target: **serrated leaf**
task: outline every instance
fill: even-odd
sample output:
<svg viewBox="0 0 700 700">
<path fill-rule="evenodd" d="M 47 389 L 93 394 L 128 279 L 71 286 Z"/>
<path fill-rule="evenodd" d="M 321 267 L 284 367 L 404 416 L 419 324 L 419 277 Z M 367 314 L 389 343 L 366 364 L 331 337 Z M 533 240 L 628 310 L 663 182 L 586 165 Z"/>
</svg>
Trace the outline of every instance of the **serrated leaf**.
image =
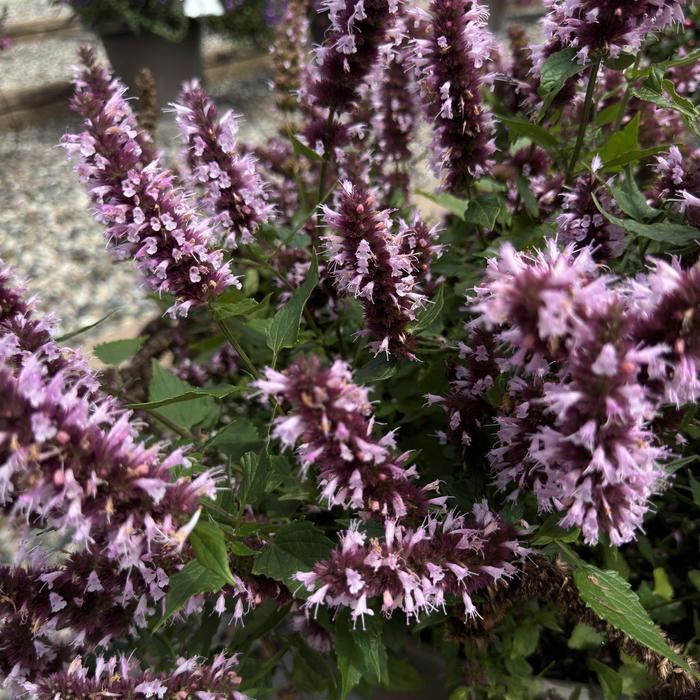
<svg viewBox="0 0 700 700">
<path fill-rule="evenodd" d="M 536 531 L 532 544 L 538 546 L 544 546 L 556 541 L 567 543 L 574 542 L 577 540 L 580 534 L 580 528 L 574 528 L 570 530 L 565 530 L 559 527 L 558 523 L 561 519 L 560 514 L 553 514 L 548 517 Z"/>
<path fill-rule="evenodd" d="M 234 460 L 238 459 L 245 453 L 255 448 L 256 445 L 261 442 L 257 427 L 250 421 L 245 418 L 239 417 L 234 419 L 226 425 L 214 436 L 205 445 L 206 449 L 213 448 L 217 448 Z"/>
<path fill-rule="evenodd" d="M 596 673 L 603 692 L 603 696 L 604 700 L 618 700 L 622 692 L 622 679 L 618 673 L 612 668 L 595 659 L 589 659 L 588 664 L 591 669 Z"/>
<path fill-rule="evenodd" d="M 611 186 L 611 190 L 616 202 L 622 211 L 629 216 L 638 221 L 649 219 L 656 217 L 660 212 L 652 207 L 647 203 L 646 198 L 637 185 L 629 168 L 626 172 L 624 180 L 620 186 Z"/>
<path fill-rule="evenodd" d="M 618 172 L 625 166 L 635 163 L 668 150 L 668 145 L 645 148 L 644 149 L 632 150 L 617 157 L 604 164 L 603 170 L 609 172 Z"/>
<path fill-rule="evenodd" d="M 232 585 L 237 585 L 229 567 L 228 556 L 223 531 L 213 522 L 200 520 L 189 537 L 196 559 L 203 567 L 217 575 Z"/>
<path fill-rule="evenodd" d="M 444 306 L 445 285 L 441 285 L 435 297 L 430 301 L 426 305 L 417 315 L 416 321 L 409 331 L 412 333 L 419 333 L 423 330 L 428 329 L 439 318 Z"/>
<path fill-rule="evenodd" d="M 165 613 L 155 629 L 160 627 L 165 621 L 182 608 L 191 597 L 203 593 L 216 593 L 226 584 L 226 580 L 212 571 L 204 567 L 197 560 L 192 560 L 186 564 L 182 570 L 170 576 Z"/>
<path fill-rule="evenodd" d="M 331 541 L 310 522 L 299 520 L 291 523 L 280 529 L 269 544 L 265 546 L 255 561 L 252 572 L 257 575 L 264 575 L 279 581 L 288 581 L 297 571 L 309 571 L 317 561 L 327 558 L 333 546 Z"/>
<path fill-rule="evenodd" d="M 240 498 L 241 505 L 256 505 L 265 493 L 268 478 L 270 471 L 270 465 L 266 455 L 260 457 L 256 454 L 252 452 L 247 452 L 241 459 L 241 464 L 243 475 L 243 479 L 241 487 Z"/>
<path fill-rule="evenodd" d="M 325 159 L 321 155 L 298 139 L 290 130 L 287 135 L 291 142 L 295 155 L 304 157 L 310 160 L 322 162 Z"/>
<path fill-rule="evenodd" d="M 105 364 L 110 365 L 117 365 L 134 356 L 141 348 L 145 341 L 145 337 L 140 337 L 133 339 L 125 339 L 102 343 L 97 345 L 93 348 L 93 352 L 98 359 Z"/>
<path fill-rule="evenodd" d="M 650 224 L 645 224 L 629 219 L 623 219 L 614 216 L 603 209 L 596 197 L 592 195 L 594 203 L 603 216 L 612 223 L 630 232 L 643 237 L 660 242 L 671 243 L 678 246 L 684 245 L 700 238 L 700 230 L 693 227 L 666 221 Z"/>
<path fill-rule="evenodd" d="M 517 190 L 525 206 L 527 212 L 534 220 L 539 214 L 539 208 L 534 194 L 530 186 L 529 180 L 524 176 L 519 174 L 516 179 L 516 184 Z"/>
<path fill-rule="evenodd" d="M 502 208 L 502 201 L 497 195 L 491 194 L 483 194 L 469 201 L 467 208 L 464 213 L 464 220 L 486 228 L 490 230 L 494 227 L 497 218 Z"/>
<path fill-rule="evenodd" d="M 364 626 L 361 630 L 359 620 L 356 625 L 351 622 L 350 615 L 346 612 L 337 618 L 335 626 L 335 650 L 339 664 L 344 663 L 350 668 L 358 669 L 363 677 L 376 686 L 384 683 L 388 680 L 387 661 L 386 649 L 382 640 L 382 622 L 372 617 L 365 617 Z"/>
<path fill-rule="evenodd" d="M 126 404 L 128 408 L 139 410 L 150 410 L 173 404 L 180 403 L 203 397 L 209 397 L 219 399 L 244 391 L 239 387 L 228 385 L 206 388 L 193 387 L 184 393 L 172 397 L 154 401 L 139 403 Z"/>
<path fill-rule="evenodd" d="M 540 74 L 540 83 L 538 91 L 540 96 L 543 100 L 543 105 L 541 113 L 546 113 L 554 99 L 569 79 L 586 69 L 588 64 L 581 64 L 576 59 L 577 49 L 569 47 L 555 53 L 548 57 L 543 63 Z"/>
<path fill-rule="evenodd" d="M 601 647 L 605 640 L 604 636 L 594 628 L 584 623 L 577 623 L 573 630 L 568 642 L 568 647 L 572 649 L 582 650 L 583 649 L 597 649 Z"/>
<path fill-rule="evenodd" d="M 304 282 L 293 294 L 289 301 L 279 310 L 271 320 L 266 330 L 267 345 L 273 352 L 275 356 L 283 348 L 292 348 L 296 345 L 300 322 L 304 307 L 318 282 L 318 261 L 314 252 L 311 265 Z"/>
<path fill-rule="evenodd" d="M 684 670 L 698 677 L 690 668 L 684 659 L 672 649 L 660 633 L 628 583 L 613 571 L 603 571 L 591 565 L 582 565 L 574 571 L 574 580 L 583 601 L 593 612 L 632 639 L 642 644 L 658 654 L 668 659 Z"/>
<path fill-rule="evenodd" d="M 448 193 L 443 193 L 435 194 L 425 191 L 420 190 L 415 193 L 426 198 L 448 211 L 462 220 L 464 220 L 464 213 L 469 202 L 458 198 Z"/>
<path fill-rule="evenodd" d="M 604 60 L 604 65 L 607 67 L 617 71 L 622 71 L 633 65 L 635 61 L 635 56 L 632 54 L 627 52 L 623 52 L 614 58 L 608 57 Z"/>
<path fill-rule="evenodd" d="M 155 413 L 162 415 L 180 427 L 188 429 L 200 422 L 209 416 L 214 406 L 212 399 L 207 397 L 202 398 L 200 391 L 161 366 L 156 360 L 152 360 L 152 374 L 149 386 L 149 405 L 138 404 L 134 406 L 150 410 L 155 409 Z M 191 393 L 199 397 L 191 399 L 186 397 Z M 159 404 L 157 408 L 152 404 Z"/>
</svg>

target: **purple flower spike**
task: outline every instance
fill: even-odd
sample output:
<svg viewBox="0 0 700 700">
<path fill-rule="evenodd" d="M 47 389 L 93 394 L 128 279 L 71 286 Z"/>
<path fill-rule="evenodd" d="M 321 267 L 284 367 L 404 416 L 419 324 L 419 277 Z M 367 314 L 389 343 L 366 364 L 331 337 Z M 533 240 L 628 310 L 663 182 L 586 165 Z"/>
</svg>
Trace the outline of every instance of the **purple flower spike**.
<svg viewBox="0 0 700 700">
<path fill-rule="evenodd" d="M 131 660 L 124 656 L 108 658 L 98 657 L 93 672 L 83 666 L 81 657 L 76 657 L 66 670 L 47 677 L 37 683 L 27 684 L 26 689 L 37 700 L 53 700 L 57 698 L 86 698 L 90 697 L 147 698 L 206 698 L 210 700 L 246 700 L 247 696 L 238 691 L 241 679 L 236 672 L 237 658 L 218 654 L 210 664 L 201 663 L 196 657 L 178 659 L 176 668 L 170 673 L 155 672 L 151 670 L 143 671 Z"/>
<path fill-rule="evenodd" d="M 309 90 L 311 99 L 319 106 L 328 108 L 337 112 L 348 112 L 356 99 L 358 88 L 376 62 L 379 46 L 386 41 L 386 35 L 398 10 L 400 0 L 325 0 L 323 7 L 328 11 L 331 26 L 326 39 L 316 52 L 318 75 Z"/>
<path fill-rule="evenodd" d="M 195 182 L 203 185 L 207 190 L 206 204 L 212 215 L 212 222 L 216 234 L 222 237 L 224 247 L 230 250 L 236 248 L 239 241 L 244 244 L 250 243 L 256 230 L 272 217 L 272 208 L 268 202 L 261 178 L 256 170 L 256 161 L 252 154 L 239 155 L 236 135 L 238 127 L 236 115 L 229 111 L 219 121 L 216 107 L 196 80 L 185 85 L 180 95 L 180 104 L 174 105 L 183 140 L 187 144 L 189 160 Z"/>
<path fill-rule="evenodd" d="M 436 488 L 436 483 L 421 487 L 414 483 L 417 475 L 415 466 L 406 468 L 409 453 L 397 454 L 393 431 L 377 439 L 372 435 L 374 423 L 366 389 L 354 384 L 348 366 L 338 359 L 329 369 L 323 369 L 316 358 L 300 358 L 284 373 L 267 368 L 265 378 L 253 383 L 265 399 L 275 398 L 290 409 L 288 416 L 277 419 L 273 434 L 288 448 L 298 445 L 297 453 L 304 473 L 316 466 L 321 498 L 331 506 L 351 507 L 371 516 L 384 518 L 423 517 L 431 505 L 443 506 L 446 498 L 431 497 L 427 494 Z"/>
<path fill-rule="evenodd" d="M 408 324 L 415 319 L 416 312 L 425 302 L 425 296 L 415 289 L 411 256 L 402 251 L 402 234 L 391 234 L 389 210 L 378 210 L 374 198 L 365 187 L 346 181 L 342 183 L 337 212 L 324 205 L 324 218 L 331 231 L 325 238 L 339 291 L 358 298 L 362 304 L 369 333 L 374 340 L 370 346 L 375 354 L 383 353 L 414 358 L 411 349 L 413 340 L 407 330 Z"/>
<path fill-rule="evenodd" d="M 408 618 L 418 619 L 423 615 L 445 606 L 448 595 L 462 600 L 467 618 L 479 615 L 470 596 L 490 585 L 512 577 L 517 573 L 516 563 L 528 553 L 518 542 L 513 531 L 482 502 L 474 505 L 472 516 L 458 516 L 452 513 L 428 517 L 417 529 L 410 529 L 391 520 L 386 521 L 384 540 L 368 539 L 356 523 L 341 536 L 341 547 L 332 553 L 330 559 L 317 563 L 312 572 L 299 572 L 295 576 L 311 594 L 304 605 L 315 612 L 321 605 L 333 610 L 350 609 L 353 621 L 365 625 L 364 617 L 376 615 L 371 603 L 376 600 L 381 606 L 381 612 L 389 617 L 395 610 L 402 610 Z"/>
<path fill-rule="evenodd" d="M 172 315 L 186 315 L 190 308 L 204 303 L 236 282 L 223 260 L 223 254 L 208 247 L 209 231 L 188 203 L 185 193 L 178 189 L 175 175 L 160 167 L 157 159 L 144 164 L 143 138 L 134 116 L 124 97 L 125 90 L 116 79 L 109 83 L 109 96 L 104 95 L 105 86 L 102 77 L 94 81 L 94 67 L 87 64 L 77 77 L 73 106 L 85 119 L 85 129 L 81 134 L 66 135 L 61 142 L 68 153 L 79 161 L 77 171 L 94 202 L 98 220 L 106 226 L 106 236 L 110 247 L 119 259 L 135 259 L 149 289 L 174 295 L 176 301 L 169 310 Z M 93 107 L 96 100 L 101 105 L 98 112 Z"/>
<path fill-rule="evenodd" d="M 442 175 L 445 189 L 452 192 L 462 192 L 473 179 L 488 172 L 492 164 L 490 159 L 495 150 L 492 117 L 482 102 L 481 87 L 492 82 L 493 77 L 481 71 L 489 55 L 493 40 L 486 26 L 487 10 L 476 3 L 465 0 L 432 0 L 430 7 L 432 25 L 430 38 L 416 40 L 416 66 L 419 72 L 424 102 L 428 118 L 434 129 L 433 150 L 436 172 Z"/>
</svg>

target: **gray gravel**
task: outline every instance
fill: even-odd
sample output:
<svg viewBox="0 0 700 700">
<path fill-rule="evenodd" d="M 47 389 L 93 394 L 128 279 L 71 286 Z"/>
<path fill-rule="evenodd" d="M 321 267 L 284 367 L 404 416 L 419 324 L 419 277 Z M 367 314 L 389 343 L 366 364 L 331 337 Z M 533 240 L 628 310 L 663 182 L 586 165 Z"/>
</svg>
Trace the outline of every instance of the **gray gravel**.
<svg viewBox="0 0 700 700">
<path fill-rule="evenodd" d="M 115 263 L 105 249 L 102 227 L 90 216 L 88 199 L 62 149 L 57 146 L 62 133 L 80 128 L 75 118 L 57 117 L 52 123 L 0 133 L 0 257 L 14 266 L 18 274 L 28 280 L 30 292 L 40 295 L 42 312 L 52 311 L 61 318 L 59 332 L 68 332 L 96 321 L 111 312 L 116 312 L 92 334 L 111 334 L 123 324 L 146 321 L 157 309 L 139 287 L 138 275 L 131 263 Z M 77 46 L 87 40 L 102 49 L 91 34 L 17 43 L 9 52 L 0 55 L 0 101 L 3 91 L 18 87 L 25 88 L 70 79 Z M 261 74 L 249 78 L 224 80 L 211 87 L 211 93 L 224 109 L 231 107 L 242 116 L 241 139 L 260 141 L 275 130 L 269 119 L 271 99 L 267 87 L 269 76 Z M 0 6 L 7 3 L 9 10 L 8 21 L 20 21 L 57 14 L 57 9 L 49 6 L 47 0 L 0 0 Z M 172 163 L 179 155 L 179 144 L 172 114 L 165 114 L 158 127 L 158 143 Z M 207 38 L 207 47 L 223 48 L 220 38 Z"/>
</svg>

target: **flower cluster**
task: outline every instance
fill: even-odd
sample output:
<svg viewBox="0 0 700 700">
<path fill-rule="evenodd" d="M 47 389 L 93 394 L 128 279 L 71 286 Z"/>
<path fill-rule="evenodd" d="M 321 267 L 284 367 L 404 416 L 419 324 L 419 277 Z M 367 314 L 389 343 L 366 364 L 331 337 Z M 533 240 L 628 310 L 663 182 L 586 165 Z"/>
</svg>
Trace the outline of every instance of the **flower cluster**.
<svg viewBox="0 0 700 700">
<path fill-rule="evenodd" d="M 399 0 L 325 0 L 324 7 L 329 13 L 330 28 L 324 43 L 316 51 L 318 73 L 315 81 L 309 89 L 310 97 L 317 105 L 334 111 L 345 112 L 357 97 L 357 90 L 375 63 L 380 45 L 385 41 L 386 35 L 398 10 Z"/>
<path fill-rule="evenodd" d="M 93 65 L 87 63 L 76 79 L 72 107 L 86 119 L 83 133 L 63 136 L 62 143 L 68 153 L 79 160 L 77 170 L 94 201 L 97 217 L 106 227 L 106 236 L 110 247 L 120 259 L 132 258 L 138 263 L 149 289 L 174 295 L 176 301 L 170 308 L 171 314 L 186 315 L 191 307 L 204 303 L 235 282 L 223 260 L 223 252 L 210 250 L 208 242 L 209 233 L 206 223 L 200 220 L 177 185 L 175 176 L 160 166 L 157 160 L 148 160 L 142 146 L 145 139 L 124 96 L 125 90 L 117 80 L 106 83 L 103 72 L 96 72 Z"/>
<path fill-rule="evenodd" d="M 616 58 L 624 49 L 638 51 L 644 39 L 650 32 L 661 30 L 674 21 L 683 21 L 683 2 L 677 0 L 654 0 L 650 1 L 628 0 L 549 0 L 550 10 L 556 16 L 550 25 L 555 35 L 564 46 L 571 46 L 578 49 L 578 58 L 582 63 L 593 53 L 600 52 Z"/>
<path fill-rule="evenodd" d="M 516 483 L 515 495 L 525 488 L 533 490 L 542 510 L 564 512 L 562 527 L 580 526 L 586 541 L 594 544 L 605 531 L 614 545 L 632 540 L 650 506 L 649 498 L 663 487 L 667 475 L 659 464 L 668 454 L 655 434 L 650 423 L 664 401 L 687 402 L 697 398 L 697 334 L 692 320 L 698 303 L 697 271 L 657 262 L 654 270 L 630 282 L 602 274 L 593 261 L 593 248 L 559 250 L 553 241 L 546 250 L 533 255 L 518 253 L 506 245 L 499 258 L 490 261 L 484 286 L 477 289 L 472 307 L 479 315 L 473 324 L 493 330 L 506 349 L 498 364 L 517 370 L 506 389 L 508 410 L 498 417 L 499 443 L 490 455 L 498 487 Z"/>
<path fill-rule="evenodd" d="M 323 209 L 325 222 L 332 231 L 325 236 L 331 265 L 339 291 L 357 298 L 362 302 L 369 333 L 374 340 L 370 347 L 375 352 L 411 357 L 412 340 L 408 333 L 408 325 L 415 317 L 416 310 L 424 303 L 425 297 L 416 289 L 411 256 L 403 252 L 401 234 L 394 234 L 390 231 L 392 224 L 388 210 L 378 210 L 375 198 L 362 186 L 344 180 L 337 211 L 325 205 Z"/>
<path fill-rule="evenodd" d="M 626 242 L 626 238 L 624 230 L 608 221 L 595 204 L 594 196 L 605 211 L 611 212 L 614 208 L 612 198 L 598 180 L 596 173 L 601 164 L 599 159 L 594 159 L 592 171 L 579 176 L 574 183 L 571 191 L 562 195 L 564 212 L 557 217 L 558 232 L 561 241 L 566 244 L 572 243 L 582 247 L 591 246 L 596 260 L 607 261 L 616 258 L 623 252 Z"/>
<path fill-rule="evenodd" d="M 157 673 L 151 670 L 142 670 L 131 660 L 124 656 L 97 659 L 94 670 L 84 667 L 82 657 L 76 657 L 66 670 L 49 676 L 34 684 L 28 684 L 26 688 L 32 700 L 53 700 L 60 698 L 114 697 L 123 698 L 200 698 L 210 700 L 246 700 L 247 696 L 238 691 L 241 680 L 236 671 L 237 658 L 218 654 L 210 664 L 201 663 L 196 657 L 178 659 L 176 668 L 170 673 Z"/>
<path fill-rule="evenodd" d="M 267 368 L 263 378 L 253 383 L 265 400 L 276 398 L 290 413 L 276 420 L 273 435 L 289 448 L 299 445 L 297 451 L 304 476 L 312 467 L 316 469 L 321 498 L 329 504 L 352 508 L 370 516 L 380 518 L 423 517 L 431 505 L 444 505 L 445 498 L 428 495 L 438 486 L 434 483 L 421 487 L 415 483 L 417 476 L 415 466 L 406 467 L 410 454 L 397 454 L 393 431 L 378 438 L 373 436 L 374 422 L 366 389 L 353 383 L 352 376 L 346 363 L 338 359 L 329 369 L 323 369 L 316 358 L 300 358 L 283 373 Z"/>
<path fill-rule="evenodd" d="M 434 125 L 433 153 L 438 173 L 443 170 L 443 185 L 449 191 L 462 192 L 472 179 L 489 171 L 494 150 L 492 117 L 483 103 L 481 92 L 483 86 L 489 84 L 493 77 L 480 71 L 491 49 L 492 38 L 486 27 L 487 10 L 476 3 L 463 0 L 433 0 L 430 6 L 432 20 L 430 38 L 415 41 L 415 61 L 420 77 L 421 88 L 429 122 Z"/>
<path fill-rule="evenodd" d="M 234 249 L 239 241 L 244 244 L 251 243 L 256 229 L 272 217 L 272 210 L 256 167 L 255 159 L 251 154 L 239 155 L 236 136 L 238 127 L 236 117 L 230 110 L 219 121 L 216 107 L 196 80 L 186 84 L 179 95 L 180 104 L 174 105 L 183 140 L 188 148 L 188 158 L 195 182 L 202 184 L 207 190 L 205 204 L 212 214 L 211 222 L 215 233 L 222 237 L 224 248 Z"/>
<path fill-rule="evenodd" d="M 374 599 L 381 601 L 381 612 L 388 616 L 396 610 L 402 610 L 408 618 L 419 619 L 422 615 L 445 608 L 452 596 L 463 603 L 465 617 L 472 617 L 478 614 L 471 597 L 476 592 L 500 580 L 512 577 L 517 570 L 513 562 L 527 553 L 518 543 L 512 530 L 482 502 L 474 505 L 472 516 L 456 516 L 453 512 L 439 517 L 430 516 L 419 527 L 412 529 L 391 520 L 386 521 L 383 541 L 367 538 L 356 523 L 341 536 L 341 547 L 332 553 L 330 559 L 317 563 L 311 572 L 300 572 L 295 576 L 311 594 L 305 604 L 310 611 L 323 604 L 334 610 L 349 608 L 354 622 L 359 618 L 364 627 L 364 615 L 372 616 L 376 613 L 368 604 Z"/>
</svg>

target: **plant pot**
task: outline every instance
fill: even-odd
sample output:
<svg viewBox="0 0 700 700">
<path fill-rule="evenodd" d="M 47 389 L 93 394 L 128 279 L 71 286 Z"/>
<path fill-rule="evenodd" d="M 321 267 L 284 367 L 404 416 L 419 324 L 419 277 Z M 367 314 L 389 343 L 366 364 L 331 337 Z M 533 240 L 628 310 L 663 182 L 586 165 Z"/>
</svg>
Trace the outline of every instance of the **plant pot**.
<svg viewBox="0 0 700 700">
<path fill-rule="evenodd" d="M 145 31 L 135 34 L 122 25 L 113 25 L 98 27 L 97 32 L 101 37 L 108 57 L 116 75 L 127 85 L 131 94 L 135 94 L 135 79 L 141 69 L 148 68 L 153 75 L 156 84 L 159 105 L 162 107 L 176 100 L 183 81 L 202 77 L 202 62 L 200 42 L 200 26 L 195 22 L 190 22 L 188 31 L 182 41 L 178 42 L 169 41 L 158 35 Z"/>
</svg>

